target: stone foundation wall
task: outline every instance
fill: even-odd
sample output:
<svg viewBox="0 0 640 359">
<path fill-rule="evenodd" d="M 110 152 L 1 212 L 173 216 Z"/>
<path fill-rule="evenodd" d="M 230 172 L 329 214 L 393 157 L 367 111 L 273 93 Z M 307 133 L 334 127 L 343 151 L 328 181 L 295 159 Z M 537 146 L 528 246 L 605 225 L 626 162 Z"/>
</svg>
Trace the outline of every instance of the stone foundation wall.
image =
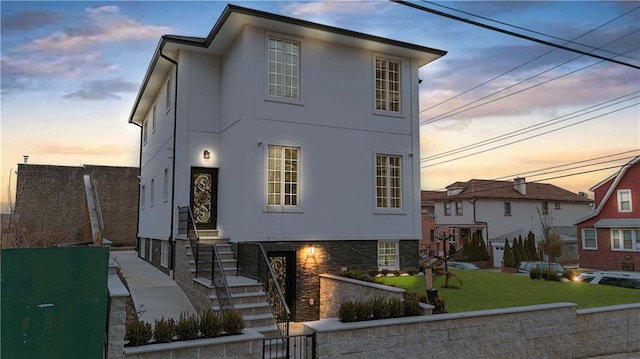
<svg viewBox="0 0 640 359">
<path fill-rule="evenodd" d="M 366 300 L 378 297 L 403 299 L 404 289 L 350 279 L 333 275 L 325 274 L 320 274 L 320 294 L 321 298 L 320 309 L 320 319 L 336 317 L 340 305 L 343 301 L 350 300 Z"/>
<path fill-rule="evenodd" d="M 192 249 L 184 247 L 189 244 L 189 241 L 183 240 L 176 240 L 175 259 L 175 280 L 192 304 L 198 313 L 202 313 L 205 308 L 209 308 L 212 306 L 212 302 L 209 296 L 212 292 L 212 289 L 194 281 L 194 274 L 190 272 L 191 266 L 188 261 L 193 258 L 187 255 Z"/>
<path fill-rule="evenodd" d="M 633 353 L 640 352 L 640 304 L 628 304 L 615 306 L 577 310 L 576 345 L 576 357 L 600 356 L 615 353 Z"/>
</svg>

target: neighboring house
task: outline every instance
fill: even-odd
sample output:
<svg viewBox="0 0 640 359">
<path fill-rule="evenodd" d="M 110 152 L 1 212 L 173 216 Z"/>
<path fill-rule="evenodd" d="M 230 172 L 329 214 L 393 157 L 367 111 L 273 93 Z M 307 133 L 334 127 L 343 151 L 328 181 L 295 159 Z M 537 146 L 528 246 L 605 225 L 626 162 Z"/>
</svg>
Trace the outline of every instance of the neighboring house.
<svg viewBox="0 0 640 359">
<path fill-rule="evenodd" d="M 589 190 L 594 193 L 595 203 L 595 211 L 588 216 L 577 221 L 580 251 L 580 265 L 585 268 L 640 271 L 640 155 L 626 164 L 615 174 L 598 183 Z"/>
<path fill-rule="evenodd" d="M 15 229 L 14 245 L 18 247 L 46 247 L 59 244 L 89 242 L 92 238 L 83 175 L 90 175 L 97 190 L 104 227 L 101 235 L 110 241 L 114 247 L 133 247 L 136 242 L 138 183 L 137 175 L 140 169 L 133 167 L 125 167 L 86 165 L 80 167 L 30 164 L 18 164 L 15 208 L 15 212 L 20 220 Z"/>
<path fill-rule="evenodd" d="M 260 242 L 272 257 L 287 258 L 286 278 L 295 294 L 297 319 L 317 318 L 319 297 L 319 273 L 334 273 L 345 267 L 351 269 L 395 269 L 418 266 L 418 243 L 421 237 L 419 156 L 419 68 L 444 55 L 443 51 L 241 7 L 228 5 L 206 39 L 168 35 L 161 37 L 128 120 L 141 128 L 141 170 L 138 237 L 146 259 L 167 273 L 183 270 L 174 264 L 176 248 L 184 252 L 184 242 L 174 244 L 178 236 L 177 206 L 191 206 L 198 227 L 231 242 Z M 305 250 L 313 246 L 313 261 Z"/>
<path fill-rule="evenodd" d="M 459 246 L 464 239 L 471 239 L 474 232 L 478 232 L 486 242 L 489 238 L 493 266 L 499 267 L 502 260 L 505 239 L 513 240 L 513 233 L 540 232 L 541 224 L 540 216 L 549 216 L 553 227 L 571 226 L 576 219 L 584 216 L 591 212 L 591 200 L 581 195 L 576 194 L 550 184 L 538 183 L 527 183 L 524 178 L 517 178 L 513 181 L 480 180 L 475 179 L 465 182 L 456 182 L 446 187 L 447 191 L 432 199 L 435 204 L 436 231 L 441 237 L 448 236 Z"/>
<path fill-rule="evenodd" d="M 435 254 L 437 250 L 436 245 L 436 228 L 435 211 L 433 198 L 438 197 L 443 193 L 439 191 L 421 191 L 421 204 L 422 226 L 422 237 L 419 244 L 419 247 L 421 255 L 428 254 L 426 255 L 431 255 Z"/>
</svg>

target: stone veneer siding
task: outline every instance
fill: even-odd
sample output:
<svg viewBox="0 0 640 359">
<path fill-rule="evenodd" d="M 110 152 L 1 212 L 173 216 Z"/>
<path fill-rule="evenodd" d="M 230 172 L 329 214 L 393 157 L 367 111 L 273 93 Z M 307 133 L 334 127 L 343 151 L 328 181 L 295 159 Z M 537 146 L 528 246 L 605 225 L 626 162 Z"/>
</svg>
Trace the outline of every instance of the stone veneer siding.
<svg viewBox="0 0 640 359">
<path fill-rule="evenodd" d="M 343 301 L 350 300 L 366 300 L 378 297 L 383 297 L 387 299 L 394 298 L 402 300 L 404 295 L 405 289 L 387 286 L 379 284 L 360 281 L 348 278 L 325 274 L 320 274 L 320 296 L 322 299 L 320 303 L 320 319 L 336 317 L 340 305 Z"/>
<path fill-rule="evenodd" d="M 189 241 L 177 239 L 176 241 L 175 258 L 175 280 L 192 304 L 198 313 L 202 313 L 205 309 L 210 308 L 213 304 L 209 295 L 213 293 L 213 289 L 203 284 L 197 283 L 194 280 L 195 276 L 191 271 L 191 264 L 188 262 L 194 258 L 188 254 L 192 252 L 189 246 Z"/>
<path fill-rule="evenodd" d="M 121 167 L 85 165 L 81 167 L 48 165 L 19 164 L 16 191 L 16 212 L 20 217 L 20 224 L 25 228 L 30 243 L 36 238 L 40 240 L 35 246 L 49 246 L 62 243 L 92 241 L 88 218 L 83 176 L 90 174 L 97 191 L 104 224 L 103 237 L 111 241 L 113 247 L 124 246 L 136 246 L 138 207 L 138 179 L 139 169 L 135 167 Z"/>
<path fill-rule="evenodd" d="M 251 329 L 245 329 L 243 334 L 237 335 L 206 339 L 157 344 L 152 344 L 135 347 L 129 347 L 124 350 L 126 359 L 241 359 L 262 359 L 263 335 Z"/>
<path fill-rule="evenodd" d="M 261 242 L 266 252 L 283 251 L 296 251 L 296 297 L 295 310 L 293 311 L 294 321 L 301 321 L 316 320 L 320 318 L 320 302 L 325 299 L 321 297 L 319 274 L 338 274 L 344 266 L 350 270 L 359 270 L 366 271 L 378 269 L 377 258 L 377 240 L 347 240 L 349 241 L 293 242 Z M 399 240 L 399 249 L 400 268 L 418 268 L 419 264 L 418 249 L 418 240 Z M 238 258 L 240 267 L 250 265 L 256 261 L 254 258 Z M 313 245 L 316 249 L 316 253 L 312 255 L 308 253 L 308 245 Z M 236 245 L 236 255 L 238 254 Z"/>
<path fill-rule="evenodd" d="M 588 309 L 577 311 L 575 303 L 552 303 L 540 305 L 414 317 L 379 320 L 351 323 L 340 323 L 336 318 L 304 323 L 304 334 L 316 333 L 316 359 L 341 358 L 403 358 L 426 357 L 435 359 L 446 358 L 582 358 L 606 355 L 640 352 L 640 304 L 632 304 Z"/>
<path fill-rule="evenodd" d="M 124 354 L 125 335 L 126 329 L 126 298 L 131 295 L 116 273 L 115 264 L 110 265 L 110 273 L 108 277 L 108 288 L 109 296 L 107 330 L 107 358 L 112 359 L 124 359 Z"/>
</svg>

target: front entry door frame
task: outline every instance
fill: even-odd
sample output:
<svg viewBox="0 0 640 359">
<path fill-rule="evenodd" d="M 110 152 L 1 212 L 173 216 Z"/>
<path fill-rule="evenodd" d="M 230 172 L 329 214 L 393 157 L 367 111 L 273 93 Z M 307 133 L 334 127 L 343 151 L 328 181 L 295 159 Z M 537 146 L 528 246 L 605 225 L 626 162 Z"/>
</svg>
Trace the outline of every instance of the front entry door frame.
<svg viewBox="0 0 640 359">
<path fill-rule="evenodd" d="M 199 229 L 217 229 L 217 202 L 218 180 L 218 168 L 191 167 L 190 186 L 190 204 L 194 217 L 195 223 Z"/>
</svg>

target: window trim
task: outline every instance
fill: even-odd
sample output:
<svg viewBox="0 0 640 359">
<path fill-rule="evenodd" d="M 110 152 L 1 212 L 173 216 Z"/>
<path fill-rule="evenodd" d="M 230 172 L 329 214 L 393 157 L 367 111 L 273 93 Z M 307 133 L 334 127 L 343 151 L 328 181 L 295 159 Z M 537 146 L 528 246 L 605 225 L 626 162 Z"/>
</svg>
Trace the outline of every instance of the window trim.
<svg viewBox="0 0 640 359">
<path fill-rule="evenodd" d="M 278 141 L 263 141 L 263 165 L 264 165 L 262 186 L 263 204 L 263 212 L 284 213 L 303 213 L 303 199 L 301 194 L 303 193 L 303 174 L 304 152 L 300 145 L 288 142 Z M 268 176 L 269 168 L 268 164 L 269 158 L 269 147 L 296 148 L 298 151 L 298 162 L 297 195 L 297 206 L 280 204 L 282 205 L 269 205 L 268 200 Z M 282 197 L 285 193 L 281 193 Z"/>
<path fill-rule="evenodd" d="M 152 129 L 152 133 L 155 133 L 156 129 L 157 119 L 157 111 L 156 104 L 154 104 L 152 108 L 151 115 L 151 121 Z"/>
<path fill-rule="evenodd" d="M 168 240 L 161 240 L 161 250 L 160 261 L 160 265 L 165 268 L 168 268 L 168 260 L 169 256 L 168 245 Z"/>
<path fill-rule="evenodd" d="M 444 202 L 443 204 L 443 208 L 444 216 L 451 216 L 452 213 L 451 208 L 452 207 L 451 204 L 452 202 L 450 201 L 448 202 Z"/>
<path fill-rule="evenodd" d="M 585 250 L 598 250 L 597 232 L 597 228 L 582 228 L 581 231 L 582 249 Z M 593 231 L 594 235 L 595 246 L 593 247 L 587 247 L 586 242 L 586 231 Z"/>
<path fill-rule="evenodd" d="M 304 105 L 302 93 L 302 65 L 303 43 L 302 38 L 266 31 L 265 32 L 265 38 L 264 42 L 265 46 L 264 56 L 265 56 L 263 63 L 264 67 L 264 100 L 266 101 L 283 103 L 295 105 Z M 269 71 L 270 51 L 270 47 L 269 43 L 270 39 L 274 39 L 284 41 L 293 42 L 298 44 L 298 94 L 297 98 L 288 98 L 284 96 L 284 88 L 285 84 L 284 80 L 285 74 L 283 73 L 282 77 L 283 95 L 279 96 L 271 95 L 269 91 Z"/>
<path fill-rule="evenodd" d="M 455 201 L 455 215 L 458 216 L 462 216 L 464 212 L 463 211 L 463 202 L 461 201 Z M 460 205 L 459 207 L 457 206 Z M 459 208 L 459 212 L 458 210 Z"/>
<path fill-rule="evenodd" d="M 373 182 L 373 202 L 374 214 L 407 214 L 405 195 L 405 190 L 406 186 L 405 179 L 405 170 L 406 166 L 405 161 L 405 155 L 401 153 L 386 151 L 373 151 L 373 158 L 372 162 L 373 166 L 372 176 Z M 377 190 L 377 156 L 399 157 L 400 161 L 400 207 L 378 207 L 377 201 L 378 197 Z M 387 193 L 389 194 L 390 188 L 388 188 Z M 387 162 L 387 170 L 388 168 L 388 160 Z M 386 180 L 389 180 L 388 175 Z M 390 195 L 387 199 L 390 200 Z M 387 181 L 387 188 L 389 184 Z"/>
<path fill-rule="evenodd" d="M 617 202 L 618 212 L 623 213 L 628 213 L 633 211 L 632 202 L 632 193 L 631 189 L 618 189 L 617 192 Z M 628 193 L 629 197 L 629 209 L 627 210 L 623 210 L 622 207 L 621 194 L 623 194 L 624 193 Z"/>
<path fill-rule="evenodd" d="M 152 207 L 154 206 L 155 198 L 155 178 L 152 178 L 150 182 L 150 207 Z"/>
<path fill-rule="evenodd" d="M 171 105 L 172 93 L 171 89 L 172 79 L 172 74 L 170 74 L 165 84 L 165 100 L 166 104 L 165 105 L 166 113 L 169 113 L 171 109 Z"/>
<path fill-rule="evenodd" d="M 403 95 L 405 91 L 403 87 L 404 81 L 403 70 L 407 63 L 407 60 L 399 57 L 381 53 L 372 53 L 372 106 L 373 114 L 394 117 L 405 117 L 404 112 L 404 106 Z M 399 111 L 394 111 L 377 109 L 377 90 L 376 86 L 377 72 L 377 59 L 398 62 L 399 64 Z M 388 98 L 388 80 L 385 92 Z"/>
<path fill-rule="evenodd" d="M 146 145 L 148 141 L 148 119 L 145 119 L 145 120 L 142 125 L 142 136 L 143 146 L 147 146 Z"/>
<path fill-rule="evenodd" d="M 399 254 L 399 241 L 389 241 L 381 240 L 377 242 L 377 254 L 376 256 L 378 268 L 380 270 L 385 269 L 394 270 L 398 270 L 400 267 L 399 263 L 400 259 Z M 394 254 L 380 254 L 381 244 L 391 244 L 394 246 L 395 252 Z M 385 266 L 380 264 L 381 255 L 386 256 L 394 256 L 394 265 Z"/>
<path fill-rule="evenodd" d="M 640 228 L 610 228 L 610 239 L 611 251 L 630 252 L 640 252 Z M 631 249 L 624 248 L 624 231 L 631 231 Z M 614 241 L 618 241 L 619 248 L 614 248 Z M 619 238 L 615 239 L 614 236 L 614 232 L 616 232 L 619 234 Z"/>
<path fill-rule="evenodd" d="M 503 202 L 504 217 L 505 216 L 512 216 L 511 206 L 511 202 Z"/>
<path fill-rule="evenodd" d="M 140 206 L 141 210 L 144 210 L 145 208 L 146 196 L 146 184 L 142 184 L 141 186 L 140 193 Z"/>
</svg>

